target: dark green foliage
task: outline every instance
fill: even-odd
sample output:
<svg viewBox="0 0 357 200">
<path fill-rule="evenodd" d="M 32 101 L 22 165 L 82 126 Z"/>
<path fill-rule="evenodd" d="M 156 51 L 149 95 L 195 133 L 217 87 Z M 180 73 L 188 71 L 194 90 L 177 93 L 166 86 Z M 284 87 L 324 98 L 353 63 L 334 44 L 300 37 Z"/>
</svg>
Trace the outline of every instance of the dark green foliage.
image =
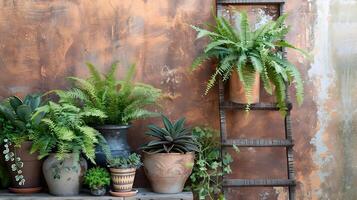
<svg viewBox="0 0 357 200">
<path fill-rule="evenodd" d="M 190 183 L 189 185 L 193 191 L 198 197 L 198 199 L 202 200 L 211 199 L 211 200 L 218 199 L 224 199 L 224 197 L 221 193 L 222 180 L 222 176 L 231 173 L 230 164 L 234 161 L 229 153 L 225 153 L 222 159 L 221 155 L 219 139 L 219 133 L 209 128 L 195 127 L 192 132 L 199 142 L 200 146 L 200 150 L 196 156 L 193 171 L 190 177 Z M 234 147 L 237 152 L 238 152 L 238 148 Z"/>
<path fill-rule="evenodd" d="M 84 184 L 89 185 L 87 186 L 91 189 L 97 189 L 111 185 L 110 184 L 110 175 L 108 171 L 104 168 L 98 167 L 94 168 L 92 168 L 87 171 L 84 177 Z"/>
<path fill-rule="evenodd" d="M 203 54 L 196 59 L 192 64 L 192 68 L 195 69 L 201 65 L 205 60 L 216 57 L 219 61 L 215 72 L 212 76 L 207 85 L 206 94 L 216 83 L 217 77 L 220 76 L 225 81 L 229 79 L 233 71 L 237 71 L 240 79 L 243 84 L 249 104 L 252 98 L 252 91 L 255 79 L 255 74 L 259 73 L 265 89 L 271 95 L 274 88 L 276 97 L 280 111 L 284 114 L 287 109 L 285 99 L 286 88 L 285 83 L 295 83 L 297 101 L 300 105 L 303 101 L 304 92 L 303 89 L 303 82 L 300 74 L 296 67 L 285 59 L 280 51 L 282 47 L 295 49 L 304 54 L 307 54 L 290 44 L 284 39 L 290 29 L 284 24 L 286 15 L 281 16 L 278 20 L 269 22 L 255 30 L 251 30 L 248 20 L 247 14 L 243 12 L 240 18 L 240 26 L 238 31 L 223 17 L 216 17 L 216 26 L 210 26 L 213 30 L 211 31 L 192 26 L 198 33 L 197 38 L 208 37 L 211 41 L 206 47 Z"/>
<path fill-rule="evenodd" d="M 199 151 L 197 142 L 191 134 L 190 130 L 184 127 L 185 117 L 180 119 L 173 124 L 166 116 L 162 115 L 162 120 L 165 128 L 161 128 L 154 125 L 148 125 L 149 131 L 145 134 L 156 138 L 158 139 L 149 142 L 141 147 L 141 149 L 149 153 L 178 153 L 195 152 Z"/>
<path fill-rule="evenodd" d="M 12 96 L 4 100 L 0 104 L 0 143 L 4 142 L 4 139 L 8 139 L 12 143 L 17 146 L 23 142 L 28 140 L 32 140 L 37 135 L 36 129 L 38 128 L 39 122 L 42 119 L 43 115 L 39 114 L 34 117 L 35 110 L 40 106 L 41 102 L 41 94 L 31 94 L 26 96 L 23 100 L 15 96 Z"/>
<path fill-rule="evenodd" d="M 82 153 L 90 160 L 94 163 L 95 151 L 95 146 L 98 142 L 99 133 L 94 129 L 86 125 L 84 121 L 84 117 L 97 117 L 100 119 L 106 116 L 99 110 L 91 108 L 81 109 L 75 106 L 67 104 L 58 104 L 50 101 L 49 103 L 37 109 L 37 114 L 45 113 L 45 117 L 41 121 L 42 130 L 40 135 L 35 139 L 31 152 L 38 151 L 41 159 L 51 153 L 57 153 L 57 159 L 64 159 L 68 153 Z"/>
<path fill-rule="evenodd" d="M 6 170 L 5 163 L 2 162 L 1 157 L 0 159 L 0 188 L 5 188 L 9 185 L 10 181 L 10 180 L 7 169 Z"/>
<path fill-rule="evenodd" d="M 86 121 L 90 123 L 97 124 L 127 125 L 132 121 L 137 119 L 154 116 L 156 114 L 144 108 L 147 106 L 155 105 L 161 95 L 161 90 L 155 88 L 150 85 L 139 83 L 135 83 L 133 80 L 135 69 L 135 65 L 131 66 L 123 80 L 116 80 L 115 76 L 117 69 L 117 63 L 114 63 L 109 71 L 103 75 L 91 64 L 87 62 L 87 66 L 90 72 L 90 77 L 86 79 L 82 79 L 77 77 L 70 77 L 69 79 L 73 81 L 75 87 L 67 91 L 56 91 L 60 98 L 60 102 L 72 104 L 78 106 L 84 107 L 84 109 L 90 109 L 94 108 L 100 110 L 106 115 L 106 119 L 100 119 L 87 116 Z"/>
<path fill-rule="evenodd" d="M 108 167 L 113 168 L 139 168 L 142 164 L 140 155 L 136 154 L 137 153 L 133 153 L 127 157 L 122 156 L 118 157 L 114 157 L 107 158 Z"/>
</svg>

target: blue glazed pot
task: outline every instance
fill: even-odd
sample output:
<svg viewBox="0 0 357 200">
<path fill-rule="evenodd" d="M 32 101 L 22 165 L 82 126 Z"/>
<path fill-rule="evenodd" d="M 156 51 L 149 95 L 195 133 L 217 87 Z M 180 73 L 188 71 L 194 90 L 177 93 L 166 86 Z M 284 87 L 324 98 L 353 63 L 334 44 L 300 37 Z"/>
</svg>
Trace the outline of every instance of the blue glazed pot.
<svg viewBox="0 0 357 200">
<path fill-rule="evenodd" d="M 129 156 L 132 150 L 131 149 L 127 141 L 127 137 L 128 129 L 132 126 L 128 125 L 119 126 L 115 125 L 105 125 L 101 126 L 97 126 L 93 128 L 99 131 L 106 140 L 108 144 L 111 151 L 113 157 L 122 156 Z M 107 167 L 106 157 L 101 148 L 101 147 L 97 146 L 96 151 L 96 164 L 102 167 Z"/>
</svg>

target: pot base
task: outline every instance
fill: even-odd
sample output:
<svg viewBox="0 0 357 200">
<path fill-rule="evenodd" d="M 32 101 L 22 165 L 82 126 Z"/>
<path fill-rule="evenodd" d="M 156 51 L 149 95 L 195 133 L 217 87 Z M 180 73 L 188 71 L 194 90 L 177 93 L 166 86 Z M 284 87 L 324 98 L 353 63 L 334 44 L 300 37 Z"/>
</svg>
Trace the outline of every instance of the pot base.
<svg viewBox="0 0 357 200">
<path fill-rule="evenodd" d="M 37 193 L 41 191 L 42 189 L 42 187 L 26 188 L 14 188 L 10 187 L 8 188 L 10 192 L 17 193 L 26 194 Z"/>
<path fill-rule="evenodd" d="M 111 190 L 109 191 L 112 196 L 121 197 L 128 197 L 135 196 L 138 192 L 138 190 L 136 189 L 132 189 L 131 191 L 127 192 L 116 192 Z"/>
</svg>

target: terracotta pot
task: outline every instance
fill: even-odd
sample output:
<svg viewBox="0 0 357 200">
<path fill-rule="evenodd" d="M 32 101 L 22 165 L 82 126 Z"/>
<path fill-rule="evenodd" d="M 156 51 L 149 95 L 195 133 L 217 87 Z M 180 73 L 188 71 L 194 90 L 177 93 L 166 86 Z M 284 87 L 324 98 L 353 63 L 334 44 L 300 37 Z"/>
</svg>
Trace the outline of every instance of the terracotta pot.
<svg viewBox="0 0 357 200">
<path fill-rule="evenodd" d="M 240 81 L 238 73 L 234 70 L 229 80 L 229 100 L 236 103 L 248 103 L 248 98 L 247 100 L 246 96 L 242 82 Z M 257 103 L 259 102 L 260 94 L 260 78 L 258 73 L 256 73 L 255 80 L 255 82 L 252 88 L 252 98 L 250 103 Z"/>
<path fill-rule="evenodd" d="M 93 128 L 99 131 L 106 140 L 109 146 L 111 153 L 113 157 L 125 156 L 129 156 L 130 152 L 131 154 L 131 149 L 129 145 L 128 146 L 127 137 L 128 130 L 130 127 L 130 125 L 116 126 L 118 125 L 105 125 L 101 126 L 97 126 Z M 96 164 L 102 167 L 107 167 L 106 157 L 99 145 L 96 149 Z"/>
<path fill-rule="evenodd" d="M 176 153 L 163 153 L 151 154 L 144 152 L 144 158 L 143 160 L 145 173 L 151 184 L 153 191 L 159 193 L 177 193 L 182 192 L 186 181 L 192 172 L 192 168 L 194 163 L 194 153 L 188 153 L 184 154 Z"/>
<path fill-rule="evenodd" d="M 77 154 L 69 154 L 68 157 L 63 160 L 59 160 L 54 156 L 57 154 L 52 154 L 43 162 L 43 172 L 49 189 L 49 193 L 59 196 L 67 196 L 78 195 L 81 186 L 83 181 L 83 177 L 87 168 L 87 162 L 82 158 L 75 160 Z"/>
<path fill-rule="evenodd" d="M 10 177 L 11 184 L 11 188 L 13 188 L 16 190 L 11 190 L 16 192 L 21 193 L 22 190 L 27 191 L 31 191 L 31 189 L 35 189 L 32 191 L 38 191 L 38 190 L 41 186 L 41 169 L 42 161 L 38 160 L 38 153 L 30 154 L 30 150 L 32 145 L 32 141 L 27 141 L 23 143 L 22 142 L 21 147 L 16 147 L 12 146 L 10 147 L 10 151 L 15 153 L 16 157 L 20 157 L 22 164 L 23 162 L 23 167 L 21 168 L 25 181 L 24 185 L 19 185 L 19 181 L 16 181 L 15 177 L 18 173 L 11 170 L 11 166 L 15 162 L 11 161 L 6 162 L 7 167 Z"/>
<path fill-rule="evenodd" d="M 128 192 L 132 190 L 133 185 L 135 177 L 136 169 L 136 168 L 121 169 L 119 168 L 110 168 L 111 178 L 113 184 L 113 188 L 115 192 Z"/>
</svg>

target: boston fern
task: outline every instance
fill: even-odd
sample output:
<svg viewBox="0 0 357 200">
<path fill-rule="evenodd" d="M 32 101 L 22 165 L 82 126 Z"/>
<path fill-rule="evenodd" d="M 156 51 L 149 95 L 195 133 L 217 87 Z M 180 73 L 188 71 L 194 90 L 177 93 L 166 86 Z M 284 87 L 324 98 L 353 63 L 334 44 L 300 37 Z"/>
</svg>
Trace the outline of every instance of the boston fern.
<svg viewBox="0 0 357 200">
<path fill-rule="evenodd" d="M 180 119 L 173 124 L 166 116 L 162 115 L 162 120 L 165 128 L 161 128 L 154 125 L 149 125 L 148 127 L 150 130 L 145 134 L 157 138 L 157 139 L 149 142 L 141 147 L 141 149 L 149 153 L 178 153 L 195 152 L 199 151 L 198 144 L 195 138 L 191 135 L 191 131 L 184 127 L 185 117 Z"/>
<path fill-rule="evenodd" d="M 82 79 L 77 77 L 69 77 L 69 79 L 74 81 L 75 87 L 67 91 L 56 91 L 60 98 L 60 102 L 68 103 L 87 108 L 94 108 L 102 111 L 106 115 L 105 119 L 101 120 L 101 124 L 126 125 L 132 121 L 141 118 L 149 117 L 156 114 L 144 108 L 150 105 L 154 105 L 161 96 L 161 90 L 155 88 L 146 84 L 133 82 L 133 78 L 135 71 L 135 65 L 132 65 L 129 69 L 124 80 L 116 80 L 115 76 L 117 69 L 117 63 L 114 63 L 107 74 L 103 75 L 90 63 L 87 63 L 87 66 L 90 72 L 90 77 L 86 79 Z M 98 123 L 97 118 L 87 119 L 88 123 Z"/>
<path fill-rule="evenodd" d="M 50 101 L 49 103 L 37 109 L 37 114 L 45 113 L 45 117 L 41 120 L 42 130 L 38 138 L 35 139 L 31 151 L 32 152 L 38 151 L 41 159 L 51 153 L 56 153 L 57 159 L 64 159 L 68 153 L 83 153 L 88 159 L 94 163 L 95 151 L 95 146 L 98 142 L 99 133 L 94 129 L 86 125 L 83 118 L 90 117 L 104 118 L 106 116 L 100 110 L 94 109 L 81 109 L 75 106 L 68 104 L 58 104 Z"/>
<path fill-rule="evenodd" d="M 284 23 L 287 15 L 280 16 L 276 21 L 270 21 L 255 30 L 251 30 L 246 12 L 242 12 L 240 19 L 240 26 L 239 30 L 235 30 L 225 18 L 221 17 L 216 17 L 216 26 L 210 26 L 213 30 L 211 31 L 192 26 L 198 33 L 197 38 L 207 37 L 211 40 L 204 50 L 204 53 L 193 62 L 192 68 L 195 69 L 201 65 L 203 61 L 211 58 L 215 58 L 219 60 L 216 70 L 207 84 L 206 94 L 215 85 L 218 75 L 225 81 L 229 79 L 233 71 L 237 72 L 242 83 L 249 103 L 251 100 L 252 89 L 255 79 L 255 74 L 259 73 L 261 79 L 264 85 L 265 90 L 271 95 L 274 87 L 277 102 L 280 109 L 284 114 L 287 109 L 285 99 L 286 89 L 285 82 L 295 84 L 297 101 L 300 105 L 302 103 L 304 94 L 303 87 L 303 82 L 300 74 L 296 67 L 284 58 L 281 52 L 281 48 L 284 47 L 295 49 L 305 54 L 303 51 L 290 44 L 284 39 L 290 29 Z"/>
</svg>

